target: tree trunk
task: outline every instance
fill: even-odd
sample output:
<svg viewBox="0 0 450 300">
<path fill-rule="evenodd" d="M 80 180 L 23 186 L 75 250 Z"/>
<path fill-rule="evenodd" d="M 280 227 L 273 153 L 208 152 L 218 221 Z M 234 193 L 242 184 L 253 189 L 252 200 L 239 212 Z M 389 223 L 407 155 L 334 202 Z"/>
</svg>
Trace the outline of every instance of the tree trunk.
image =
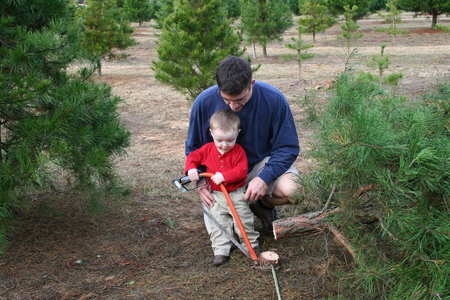
<svg viewBox="0 0 450 300">
<path fill-rule="evenodd" d="M 278 220 L 273 222 L 273 232 L 275 240 L 295 235 L 305 235 L 323 231 L 326 226 L 322 223 L 329 215 L 341 211 L 340 207 L 329 210 L 309 213 L 289 218 L 283 219 Z"/>
<path fill-rule="evenodd" d="M 252 42 L 253 56 L 254 59 L 256 59 L 256 51 L 255 42 Z"/>
<path fill-rule="evenodd" d="M 267 57 L 267 49 L 266 45 L 263 45 L 263 56 L 266 57 Z"/>
<path fill-rule="evenodd" d="M 437 21 L 438 13 L 436 9 L 433 9 L 432 12 L 432 21 L 431 28 L 434 29 L 437 23 Z"/>
</svg>

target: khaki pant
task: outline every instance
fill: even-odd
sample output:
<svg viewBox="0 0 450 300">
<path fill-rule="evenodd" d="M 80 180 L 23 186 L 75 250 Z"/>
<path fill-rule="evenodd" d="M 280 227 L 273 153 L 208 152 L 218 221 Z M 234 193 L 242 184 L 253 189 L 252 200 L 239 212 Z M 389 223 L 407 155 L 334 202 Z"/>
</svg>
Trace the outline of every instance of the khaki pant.
<svg viewBox="0 0 450 300">
<path fill-rule="evenodd" d="M 243 226 L 246 232 L 252 248 L 259 245 L 258 241 L 259 233 L 254 228 L 254 216 L 249 207 L 248 202 L 244 200 L 245 187 L 241 187 L 236 190 L 228 193 L 234 205 Z M 234 219 L 230 208 L 223 193 L 218 191 L 212 191 L 212 195 L 215 197 L 216 202 L 209 212 L 223 228 L 227 230 L 230 235 L 233 235 L 233 232 L 237 233 L 243 247 L 248 251 L 247 247 L 237 224 Z M 231 247 L 233 244 L 230 240 L 212 221 L 208 219 L 209 225 L 211 229 L 210 235 L 210 239 L 212 243 L 212 247 L 215 255 L 223 255 L 228 256 L 230 252 Z"/>
</svg>

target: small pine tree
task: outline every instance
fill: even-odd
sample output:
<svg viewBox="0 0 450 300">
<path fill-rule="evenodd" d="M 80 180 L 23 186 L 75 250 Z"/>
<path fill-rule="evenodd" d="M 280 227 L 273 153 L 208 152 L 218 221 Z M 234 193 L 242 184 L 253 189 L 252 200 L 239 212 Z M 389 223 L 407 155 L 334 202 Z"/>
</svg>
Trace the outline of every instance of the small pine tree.
<svg viewBox="0 0 450 300">
<path fill-rule="evenodd" d="M 333 26 L 337 22 L 335 18 L 329 13 L 326 4 L 326 0 L 307 0 L 302 2 L 300 9 L 301 14 L 306 17 L 298 19 L 299 26 L 300 24 L 305 28 L 305 32 L 312 33 L 313 37 L 313 43 L 315 43 L 316 34 L 318 33 L 325 32 L 325 30 Z"/>
<path fill-rule="evenodd" d="M 307 50 L 315 46 L 312 44 L 305 44 L 303 39 L 302 38 L 303 27 L 300 24 L 297 28 L 298 33 L 298 37 L 291 37 L 292 42 L 294 43 L 288 43 L 284 45 L 289 48 L 297 51 L 296 59 L 298 64 L 299 69 L 298 73 L 299 79 L 301 79 L 302 63 L 302 61 L 313 58 L 315 54 L 307 53 Z"/>
<path fill-rule="evenodd" d="M 364 33 L 358 32 L 360 26 L 353 20 L 353 16 L 359 8 L 355 4 L 351 9 L 348 5 L 344 7 L 345 11 L 344 15 L 346 21 L 340 26 L 343 31 L 342 35 L 338 36 L 337 39 L 344 41 L 344 45 L 345 49 L 344 54 L 345 55 L 339 56 L 344 63 L 344 71 L 347 71 L 349 64 L 350 59 L 354 56 L 357 51 L 356 48 L 352 48 L 352 43 L 362 37 Z"/>
<path fill-rule="evenodd" d="M 386 43 L 381 45 L 381 50 L 380 55 L 372 55 L 371 59 L 367 62 L 368 66 L 374 68 L 378 70 L 378 81 L 381 87 L 383 79 L 383 74 L 386 69 L 389 68 L 390 62 L 390 56 L 384 54 L 384 51 L 386 47 Z"/>
<path fill-rule="evenodd" d="M 404 12 L 401 10 L 399 10 L 397 4 L 398 0 L 390 0 L 386 2 L 386 6 L 389 12 L 387 14 L 383 14 L 379 11 L 377 12 L 380 17 L 384 18 L 385 22 L 387 23 L 391 23 L 390 27 L 387 31 L 392 34 L 393 40 L 394 43 L 396 35 L 400 33 L 396 25 L 397 24 L 402 22 L 401 15 Z"/>
<path fill-rule="evenodd" d="M 150 21 L 154 16 L 155 12 L 154 3 L 147 0 L 125 0 L 124 4 L 124 8 L 130 21 L 139 23 L 141 27 L 143 22 Z"/>
<path fill-rule="evenodd" d="M 116 0 L 91 0 L 87 8 L 80 11 L 80 15 L 83 21 L 84 29 L 82 33 L 83 45 L 90 54 L 94 57 L 97 62 L 98 72 L 101 76 L 101 59 L 107 58 L 111 59 L 117 56 L 113 53 L 113 49 L 118 49 L 123 50 L 136 44 L 135 40 L 131 36 L 134 30 L 129 24 L 129 20 L 125 16 L 118 8 L 116 4 Z"/>
<path fill-rule="evenodd" d="M 253 53 L 253 57 L 256 58 L 256 53 L 255 44 L 258 43 L 263 47 L 263 56 L 267 57 L 267 43 L 274 40 L 281 40 L 281 34 L 293 25 L 292 13 L 288 5 L 281 1 L 271 0 L 241 0 L 241 24 L 239 27 L 246 37 L 246 39 L 252 43 Z"/>
<path fill-rule="evenodd" d="M 217 64 L 228 55 L 240 56 L 246 51 L 240 49 L 240 38 L 234 33 L 229 20 L 224 18 L 225 13 L 217 0 L 178 0 L 173 13 L 166 17 L 163 24 L 162 32 L 157 43 L 158 61 L 153 61 L 152 68 L 155 72 L 155 78 L 161 82 L 169 85 L 186 95 L 191 100 L 195 99 L 204 89 L 214 84 L 214 75 Z"/>
</svg>

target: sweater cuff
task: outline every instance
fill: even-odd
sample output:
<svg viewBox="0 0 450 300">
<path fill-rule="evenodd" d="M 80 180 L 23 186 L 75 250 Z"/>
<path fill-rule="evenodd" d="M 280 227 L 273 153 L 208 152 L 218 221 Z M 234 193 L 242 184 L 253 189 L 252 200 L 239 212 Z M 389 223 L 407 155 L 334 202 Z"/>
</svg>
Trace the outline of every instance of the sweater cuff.
<svg viewBox="0 0 450 300">
<path fill-rule="evenodd" d="M 269 172 L 265 172 L 263 171 L 257 176 L 260 177 L 267 185 L 268 187 L 273 180 L 274 180 Z"/>
</svg>

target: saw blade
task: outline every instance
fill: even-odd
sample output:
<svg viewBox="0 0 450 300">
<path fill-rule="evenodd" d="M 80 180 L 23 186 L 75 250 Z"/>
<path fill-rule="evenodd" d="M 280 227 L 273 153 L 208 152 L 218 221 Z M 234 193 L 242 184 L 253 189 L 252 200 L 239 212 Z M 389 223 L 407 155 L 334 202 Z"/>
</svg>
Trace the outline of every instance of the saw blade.
<svg viewBox="0 0 450 300">
<path fill-rule="evenodd" d="M 202 206 L 201 207 L 201 208 L 204 214 L 221 230 L 233 243 L 235 245 L 248 257 L 251 258 L 251 256 L 247 250 L 231 235 L 228 231 L 224 229 L 222 225 L 220 225 L 216 219 Z"/>
</svg>

